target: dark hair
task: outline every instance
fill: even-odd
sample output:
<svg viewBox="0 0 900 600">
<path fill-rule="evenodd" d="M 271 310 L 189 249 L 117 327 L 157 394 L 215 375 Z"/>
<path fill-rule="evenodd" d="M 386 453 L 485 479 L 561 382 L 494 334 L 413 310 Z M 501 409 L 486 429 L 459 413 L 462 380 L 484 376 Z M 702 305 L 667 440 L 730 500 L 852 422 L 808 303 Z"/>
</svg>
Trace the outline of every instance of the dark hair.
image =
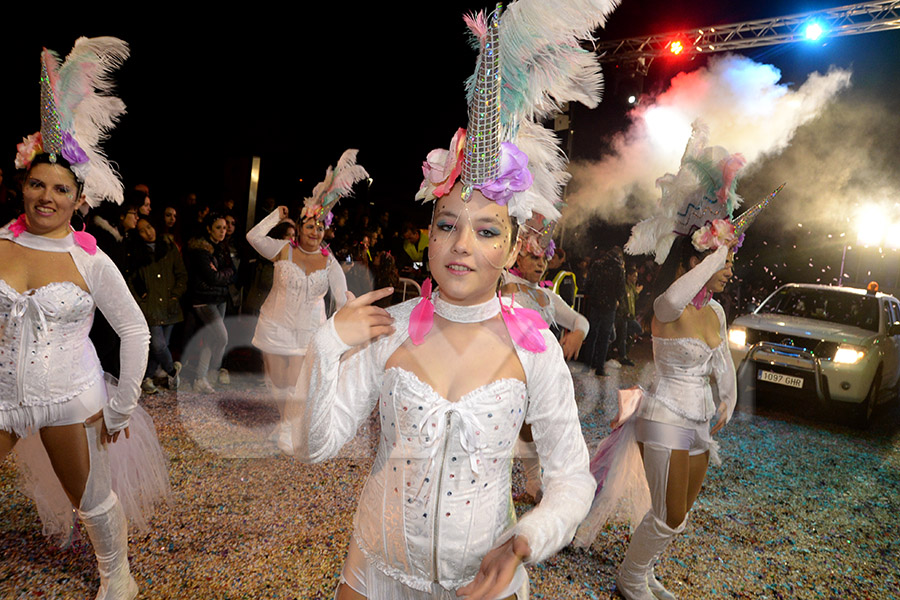
<svg viewBox="0 0 900 600">
<path fill-rule="evenodd" d="M 83 192 L 84 182 L 80 180 L 72 168 L 71 164 L 61 155 L 55 155 L 55 159 L 51 161 L 51 155 L 47 153 L 40 153 L 35 156 L 25 172 L 26 177 L 36 165 L 40 164 L 57 165 L 69 170 L 76 182 L 76 199 L 80 198 Z"/>
<path fill-rule="evenodd" d="M 297 228 L 293 222 L 285 220 L 280 222 L 268 231 L 267 236 L 273 238 L 280 240 L 284 239 L 288 229 L 294 229 L 296 234 Z"/>
<path fill-rule="evenodd" d="M 203 227 L 208 230 L 212 226 L 215 221 L 220 220 L 224 220 L 225 216 L 220 213 L 210 211 L 204 218 L 202 222 Z"/>
<path fill-rule="evenodd" d="M 657 273 L 651 285 L 651 303 L 641 318 L 642 325 L 647 329 L 650 325 L 653 315 L 653 301 L 665 292 L 679 276 L 679 268 L 683 268 L 682 274 L 691 269 L 690 260 L 694 257 L 701 261 L 710 251 L 700 252 L 694 248 L 691 237 L 686 235 L 676 235 L 666 259 Z"/>
<path fill-rule="evenodd" d="M 126 191 L 123 205 L 126 207 L 135 207 L 139 212 L 149 194 L 141 190 L 133 189 Z"/>
</svg>

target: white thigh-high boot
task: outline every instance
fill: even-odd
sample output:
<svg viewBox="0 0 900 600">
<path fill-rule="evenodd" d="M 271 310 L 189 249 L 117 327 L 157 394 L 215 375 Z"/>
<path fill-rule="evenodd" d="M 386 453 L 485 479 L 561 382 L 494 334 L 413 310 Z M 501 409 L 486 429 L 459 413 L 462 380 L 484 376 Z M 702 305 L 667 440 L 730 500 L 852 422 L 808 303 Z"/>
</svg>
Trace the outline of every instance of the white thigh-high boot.
<svg viewBox="0 0 900 600">
<path fill-rule="evenodd" d="M 128 549 L 127 523 L 124 511 L 115 493 L 111 491 L 109 466 L 107 450 L 99 441 L 99 422 L 94 426 L 85 426 L 90 455 L 90 472 L 77 513 L 91 541 L 98 563 L 98 568 L 101 580 L 96 600 L 131 600 L 137 596 L 138 587 L 130 572 L 127 553 Z"/>
<path fill-rule="evenodd" d="M 667 597 L 657 594 L 662 593 L 674 597 L 654 579 L 656 590 L 651 590 L 648 579 L 653 577 L 652 571 L 653 563 L 674 537 L 684 529 L 684 523 L 673 529 L 649 511 L 633 534 L 624 560 L 619 568 L 616 581 L 620 593 L 628 600 L 655 600 Z"/>
<path fill-rule="evenodd" d="M 267 377 L 266 384 L 270 399 L 275 402 L 279 412 L 279 420 L 274 427 L 268 436 L 268 440 L 273 443 L 277 444 L 283 428 L 284 417 L 281 413 L 284 409 L 283 405 L 285 401 L 287 389 L 276 387 Z"/>
<path fill-rule="evenodd" d="M 279 424 L 279 434 L 276 443 L 278 447 L 285 455 L 294 456 L 294 447 L 292 437 L 292 426 L 290 418 L 288 416 L 288 403 L 293 401 L 294 395 L 296 392 L 296 387 L 282 388 L 284 404 L 284 413 Z"/>
<path fill-rule="evenodd" d="M 535 502 L 540 502 L 542 495 L 542 482 L 540 461 L 537 452 L 535 442 L 527 442 L 519 438 L 517 441 L 516 452 L 516 456 L 521 460 L 524 474 L 526 479 L 525 487 L 525 491 L 534 498 Z"/>
<path fill-rule="evenodd" d="M 671 450 L 645 442 L 644 447 L 644 465 L 650 491 L 652 507 L 635 530 L 624 559 L 620 566 L 616 580 L 620 592 L 629 600 L 670 600 L 675 598 L 655 578 L 653 571 L 653 564 L 675 536 L 684 529 L 686 519 L 675 530 L 666 525 L 666 493 Z"/>
</svg>

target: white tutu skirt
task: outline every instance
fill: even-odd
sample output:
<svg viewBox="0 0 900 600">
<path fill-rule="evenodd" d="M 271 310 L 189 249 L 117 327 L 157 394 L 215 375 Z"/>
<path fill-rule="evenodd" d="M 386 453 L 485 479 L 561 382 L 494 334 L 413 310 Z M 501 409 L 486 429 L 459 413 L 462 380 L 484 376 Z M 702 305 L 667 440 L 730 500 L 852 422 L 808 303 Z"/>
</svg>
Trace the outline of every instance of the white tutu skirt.
<svg viewBox="0 0 900 600">
<path fill-rule="evenodd" d="M 156 503 L 170 500 L 171 492 L 167 468 L 168 462 L 160 446 L 152 419 L 144 409 L 138 406 L 131 415 L 129 426 L 130 438 L 120 435 L 116 443 L 107 444 L 110 465 L 112 490 L 116 493 L 131 524 L 143 533 L 149 529 L 148 517 L 154 512 Z M 69 545 L 74 533 L 75 511 L 57 478 L 38 432 L 19 440 L 14 449 L 20 490 L 35 502 L 43 527 L 43 534 L 57 539 L 61 546 Z M 108 395 L 113 396 L 115 383 L 107 380 Z"/>
<path fill-rule="evenodd" d="M 599 443 L 590 464 L 590 470 L 599 484 L 589 513 L 576 532 L 574 543 L 576 547 L 586 548 L 590 546 L 606 523 L 611 520 L 618 522 L 630 523 L 632 531 L 651 507 L 651 498 L 638 445 L 635 438 L 635 418 L 630 418 L 621 426 L 614 430 Z"/>
</svg>

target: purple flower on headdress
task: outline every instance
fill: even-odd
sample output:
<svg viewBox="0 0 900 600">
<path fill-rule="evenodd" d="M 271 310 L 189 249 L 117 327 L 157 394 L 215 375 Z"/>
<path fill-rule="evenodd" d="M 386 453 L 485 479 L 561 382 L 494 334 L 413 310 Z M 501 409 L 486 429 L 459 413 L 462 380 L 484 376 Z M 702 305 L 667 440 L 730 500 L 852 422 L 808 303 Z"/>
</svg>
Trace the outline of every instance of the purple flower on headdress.
<svg viewBox="0 0 900 600">
<path fill-rule="evenodd" d="M 502 205 L 507 204 L 513 194 L 527 190 L 533 184 L 533 175 L 528 169 L 528 156 L 513 144 L 509 142 L 503 142 L 501 146 L 500 161 L 500 172 L 497 178 L 480 186 L 476 186 L 484 196 Z"/>
<path fill-rule="evenodd" d="M 324 224 L 326 228 L 330 227 L 333 220 L 333 214 L 332 212 L 328 212 L 325 217 L 324 220 Z"/>
<path fill-rule="evenodd" d="M 556 247 L 555 241 L 551 239 L 549 243 L 545 252 L 545 256 L 549 259 L 553 257 L 555 253 Z"/>
<path fill-rule="evenodd" d="M 71 164 L 79 164 L 88 162 L 89 158 L 72 135 L 67 131 L 63 131 L 62 134 L 63 144 L 61 154 Z"/>
</svg>

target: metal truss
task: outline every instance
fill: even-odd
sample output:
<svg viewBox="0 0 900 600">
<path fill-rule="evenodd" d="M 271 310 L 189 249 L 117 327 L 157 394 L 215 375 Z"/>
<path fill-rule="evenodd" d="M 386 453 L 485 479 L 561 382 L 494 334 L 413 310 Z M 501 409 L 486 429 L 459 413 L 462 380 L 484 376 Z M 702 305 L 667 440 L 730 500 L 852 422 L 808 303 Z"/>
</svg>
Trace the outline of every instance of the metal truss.
<svg viewBox="0 0 900 600">
<path fill-rule="evenodd" d="M 599 43 L 594 48 L 601 62 L 628 64 L 645 76 L 654 58 L 673 54 L 669 46 L 676 41 L 683 47 L 681 55 L 686 56 L 759 47 L 807 40 L 806 28 L 814 19 L 823 29 L 821 40 L 832 37 L 863 34 L 900 28 L 900 0 L 882 0 L 808 12 L 794 15 L 709 27 L 670 32 L 666 33 Z"/>
</svg>

